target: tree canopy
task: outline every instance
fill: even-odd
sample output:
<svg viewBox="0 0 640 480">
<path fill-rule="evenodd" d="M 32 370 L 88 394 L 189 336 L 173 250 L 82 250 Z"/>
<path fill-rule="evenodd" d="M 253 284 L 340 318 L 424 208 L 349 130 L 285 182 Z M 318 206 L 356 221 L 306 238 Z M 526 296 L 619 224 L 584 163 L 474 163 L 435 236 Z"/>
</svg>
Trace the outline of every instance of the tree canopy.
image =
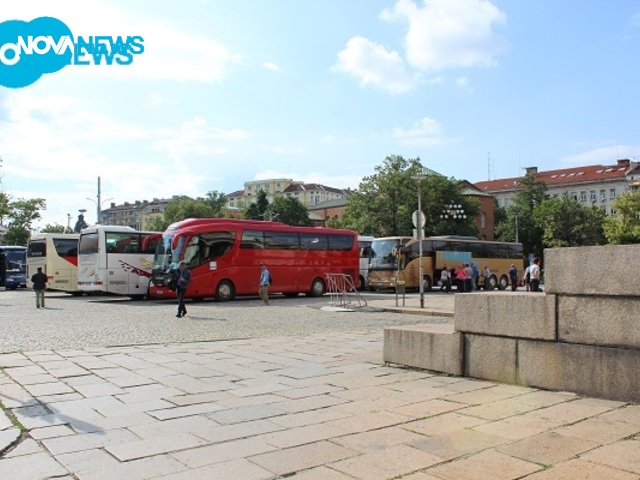
<svg viewBox="0 0 640 480">
<path fill-rule="evenodd" d="M 604 226 L 604 232 L 609 242 L 613 244 L 633 244 L 640 243 L 640 191 L 634 192 L 626 192 L 617 196 L 613 204 L 614 214 L 607 217 Z"/>
<path fill-rule="evenodd" d="M 226 197 L 223 193 L 216 191 L 211 191 L 207 193 L 205 198 L 199 197 L 195 199 L 187 196 L 177 196 L 170 200 L 165 207 L 163 217 L 155 217 L 150 220 L 146 228 L 153 231 L 164 231 L 170 224 L 189 218 L 221 218 L 226 216 Z"/>
<path fill-rule="evenodd" d="M 414 227 L 412 223 L 412 213 L 417 210 L 418 182 L 410 177 L 422 173 L 423 167 L 419 158 L 405 160 L 402 156 L 393 155 L 387 157 L 381 165 L 375 167 L 375 173 L 364 178 L 355 192 L 349 196 L 343 219 L 338 222 L 331 222 L 331 226 L 339 226 L 355 230 L 361 234 L 379 237 L 399 235 L 412 235 Z M 463 198 L 457 181 L 433 173 L 422 180 L 420 187 L 422 208 L 425 215 L 425 235 L 454 234 L 477 235 L 474 219 L 479 210 L 479 203 Z M 466 219 L 454 220 L 440 218 L 446 204 L 460 204 L 467 215 Z"/>
</svg>

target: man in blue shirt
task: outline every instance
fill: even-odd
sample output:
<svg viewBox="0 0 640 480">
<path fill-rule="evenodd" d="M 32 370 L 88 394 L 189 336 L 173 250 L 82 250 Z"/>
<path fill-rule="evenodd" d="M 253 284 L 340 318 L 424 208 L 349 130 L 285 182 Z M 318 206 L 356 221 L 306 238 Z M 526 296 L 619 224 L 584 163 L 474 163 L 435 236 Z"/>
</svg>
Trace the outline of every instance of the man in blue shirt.
<svg viewBox="0 0 640 480">
<path fill-rule="evenodd" d="M 181 261 L 179 264 L 178 275 L 177 281 L 176 290 L 178 301 L 178 309 L 176 317 L 180 318 L 181 317 L 186 315 L 187 311 L 184 302 L 185 295 L 187 287 L 191 280 L 191 274 L 189 270 L 185 261 Z"/>
<path fill-rule="evenodd" d="M 271 281 L 270 273 L 267 268 L 265 263 L 261 263 L 261 273 L 259 283 L 259 293 L 261 298 L 264 302 L 265 305 L 269 305 L 269 299 L 268 292 Z"/>
</svg>

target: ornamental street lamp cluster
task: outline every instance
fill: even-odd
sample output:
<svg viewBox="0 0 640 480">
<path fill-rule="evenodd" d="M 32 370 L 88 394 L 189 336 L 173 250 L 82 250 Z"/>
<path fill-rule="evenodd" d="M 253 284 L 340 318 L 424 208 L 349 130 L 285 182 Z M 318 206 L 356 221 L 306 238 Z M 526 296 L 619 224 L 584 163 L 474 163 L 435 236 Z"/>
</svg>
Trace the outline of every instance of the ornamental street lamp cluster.
<svg viewBox="0 0 640 480">
<path fill-rule="evenodd" d="M 450 218 L 456 220 L 460 220 L 468 218 L 461 204 L 447 204 L 440 215 L 440 219 L 446 220 Z"/>
</svg>

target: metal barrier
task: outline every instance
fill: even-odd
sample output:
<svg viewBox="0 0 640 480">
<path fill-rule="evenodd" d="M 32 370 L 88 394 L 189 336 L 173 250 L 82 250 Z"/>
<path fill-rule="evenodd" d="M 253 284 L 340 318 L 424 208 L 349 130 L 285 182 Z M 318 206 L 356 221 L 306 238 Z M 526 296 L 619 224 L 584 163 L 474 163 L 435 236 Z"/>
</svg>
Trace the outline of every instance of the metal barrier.
<svg viewBox="0 0 640 480">
<path fill-rule="evenodd" d="M 339 274 L 329 273 L 325 274 L 327 281 L 327 292 L 330 296 L 331 306 L 336 307 L 348 308 L 356 303 L 358 307 L 363 307 L 367 305 L 366 301 L 362 297 L 357 290 L 352 278 L 350 275 L 341 273 Z"/>
</svg>

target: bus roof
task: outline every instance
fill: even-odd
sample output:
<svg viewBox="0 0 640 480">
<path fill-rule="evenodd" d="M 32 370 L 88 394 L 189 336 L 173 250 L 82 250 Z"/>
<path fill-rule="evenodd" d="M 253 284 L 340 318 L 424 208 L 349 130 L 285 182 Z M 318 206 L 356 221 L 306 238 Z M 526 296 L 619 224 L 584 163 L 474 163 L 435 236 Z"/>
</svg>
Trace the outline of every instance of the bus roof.
<svg viewBox="0 0 640 480">
<path fill-rule="evenodd" d="M 0 250 L 26 250 L 27 247 L 25 246 L 14 246 L 16 245 L 10 246 L 4 245 L 0 245 Z"/>
<path fill-rule="evenodd" d="M 116 232 L 133 233 L 150 233 L 148 234 L 157 233 L 162 233 L 160 232 L 144 231 L 140 231 L 133 228 L 129 226 L 115 225 L 94 225 L 81 230 L 81 234 L 94 233 L 100 231 Z"/>
<path fill-rule="evenodd" d="M 50 238 L 74 239 L 78 239 L 80 235 L 79 233 L 59 233 L 49 232 L 47 233 L 36 233 L 31 235 L 29 241 L 34 240 Z"/>
<path fill-rule="evenodd" d="M 170 225 L 167 229 L 165 233 L 171 233 L 181 231 L 187 231 L 191 233 L 203 232 L 214 227 L 219 229 L 224 228 L 236 228 L 284 231 L 295 231 L 303 233 L 342 233 L 346 234 L 357 235 L 357 233 L 351 230 L 341 229 L 335 229 L 327 227 L 299 226 L 293 226 L 278 222 L 268 221 L 239 219 L 219 218 L 190 218 Z"/>
</svg>

